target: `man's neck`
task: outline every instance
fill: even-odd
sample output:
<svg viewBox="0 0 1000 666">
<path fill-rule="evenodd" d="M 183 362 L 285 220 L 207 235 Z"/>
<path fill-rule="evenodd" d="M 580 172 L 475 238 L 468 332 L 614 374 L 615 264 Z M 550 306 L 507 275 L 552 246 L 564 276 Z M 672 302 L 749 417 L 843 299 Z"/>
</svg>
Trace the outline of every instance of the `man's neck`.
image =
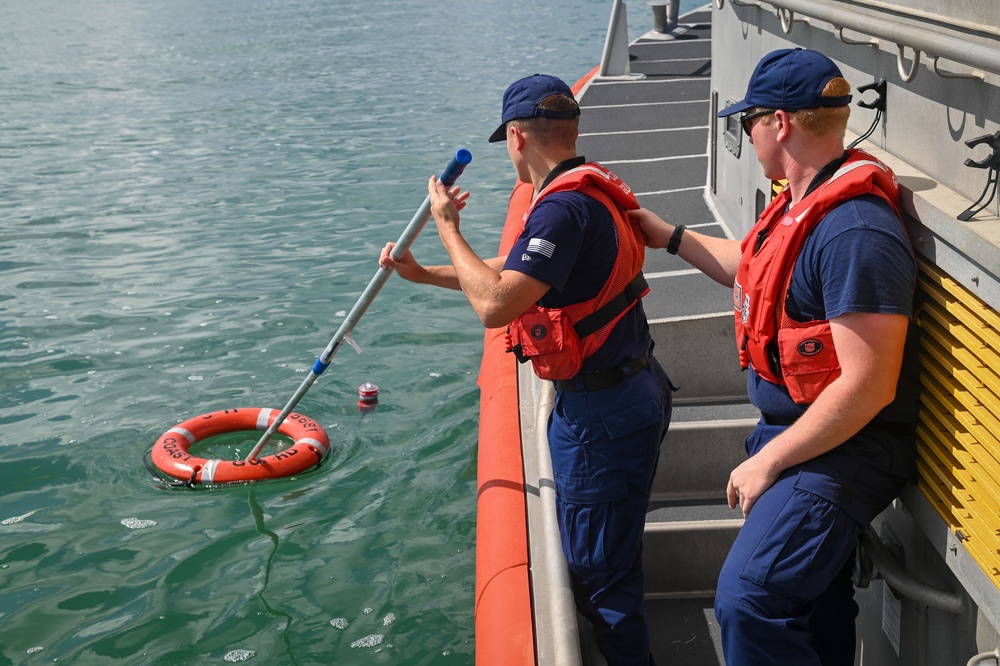
<svg viewBox="0 0 1000 666">
<path fill-rule="evenodd" d="M 537 154 L 535 159 L 530 163 L 531 179 L 534 189 L 536 195 L 561 171 L 553 172 L 566 162 L 578 158 L 574 150 L 561 150 L 561 151 L 542 154 Z"/>
<path fill-rule="evenodd" d="M 564 160 L 553 166 L 546 177 L 542 181 L 536 190 L 536 194 L 546 187 L 557 177 L 562 173 L 586 163 L 585 157 L 581 156 L 575 156 Z"/>
<path fill-rule="evenodd" d="M 836 167 L 828 173 L 825 172 L 831 164 L 843 158 L 845 153 L 842 143 L 838 145 L 832 145 L 817 149 L 810 154 L 807 162 L 794 161 L 786 172 L 792 197 L 791 205 L 795 205 L 815 187 L 814 183 L 819 176 L 821 182 L 827 179 L 835 171 Z"/>
</svg>

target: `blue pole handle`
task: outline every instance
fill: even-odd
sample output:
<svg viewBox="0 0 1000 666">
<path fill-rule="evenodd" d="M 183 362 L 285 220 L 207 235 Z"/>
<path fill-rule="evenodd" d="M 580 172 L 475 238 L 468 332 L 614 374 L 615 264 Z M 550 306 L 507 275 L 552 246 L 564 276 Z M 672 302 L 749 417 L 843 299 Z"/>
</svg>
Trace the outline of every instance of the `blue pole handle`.
<svg viewBox="0 0 1000 666">
<path fill-rule="evenodd" d="M 463 172 L 465 167 L 472 161 L 472 155 L 470 151 L 464 148 L 458 150 L 453 158 L 438 179 L 448 187 L 452 186 Z"/>
</svg>

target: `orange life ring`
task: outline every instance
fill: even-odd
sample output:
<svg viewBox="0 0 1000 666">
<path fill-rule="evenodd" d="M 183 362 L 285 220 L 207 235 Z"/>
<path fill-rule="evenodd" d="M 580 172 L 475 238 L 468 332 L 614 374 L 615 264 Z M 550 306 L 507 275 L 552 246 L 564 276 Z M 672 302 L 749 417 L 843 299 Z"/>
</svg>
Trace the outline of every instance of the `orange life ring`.
<svg viewBox="0 0 1000 666">
<path fill-rule="evenodd" d="M 281 412 L 266 408 L 240 408 L 209 413 L 191 418 L 166 431 L 154 444 L 151 454 L 153 465 L 167 476 L 193 484 L 219 484 L 280 478 L 303 472 L 319 464 L 329 450 L 329 439 L 323 428 L 311 418 L 292 412 L 276 431 L 294 440 L 294 444 L 281 452 L 250 461 L 209 459 L 193 456 L 187 451 L 194 443 L 216 435 L 243 431 L 266 430 Z"/>
</svg>

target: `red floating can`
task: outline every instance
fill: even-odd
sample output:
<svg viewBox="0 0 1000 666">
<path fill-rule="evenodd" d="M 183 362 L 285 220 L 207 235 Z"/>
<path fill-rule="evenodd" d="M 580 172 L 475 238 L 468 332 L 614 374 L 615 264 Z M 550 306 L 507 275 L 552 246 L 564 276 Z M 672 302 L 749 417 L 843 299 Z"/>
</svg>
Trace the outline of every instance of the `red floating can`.
<svg viewBox="0 0 1000 666">
<path fill-rule="evenodd" d="M 358 391 L 359 398 L 358 405 L 359 412 L 369 412 L 374 410 L 378 403 L 378 397 L 379 387 L 371 382 L 360 385 Z"/>
</svg>

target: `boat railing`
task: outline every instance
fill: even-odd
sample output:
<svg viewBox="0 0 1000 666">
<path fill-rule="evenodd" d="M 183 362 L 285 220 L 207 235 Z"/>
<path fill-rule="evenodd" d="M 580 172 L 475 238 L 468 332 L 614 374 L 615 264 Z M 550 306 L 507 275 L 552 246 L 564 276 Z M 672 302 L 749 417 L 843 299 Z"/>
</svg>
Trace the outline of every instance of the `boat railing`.
<svg viewBox="0 0 1000 666">
<path fill-rule="evenodd" d="M 733 7 L 763 8 L 767 5 L 773 7 L 781 22 L 782 30 L 787 34 L 791 32 L 796 22 L 807 22 L 812 19 L 832 24 L 837 38 L 844 43 L 851 45 L 878 46 L 880 41 L 890 42 L 896 46 L 899 75 L 907 84 L 916 78 L 922 53 L 928 57 L 933 71 L 940 76 L 950 78 L 974 78 L 985 81 L 985 73 L 1000 74 L 1000 48 L 993 45 L 997 36 L 991 34 L 980 43 L 969 40 L 973 27 L 960 22 L 945 23 L 941 20 L 934 23 L 954 30 L 956 35 L 905 23 L 898 8 L 890 11 L 879 5 L 860 5 L 871 12 L 858 12 L 858 6 L 852 4 L 851 9 L 841 9 L 816 0 L 728 0 Z M 957 73 L 940 70 L 938 62 L 941 58 L 973 68 L 971 72 Z M 842 32 L 846 29 L 874 39 L 858 40 L 846 38 Z M 925 13 L 913 11 L 911 18 L 915 21 L 926 19 Z M 715 0 L 715 6 L 721 10 L 727 0 Z M 907 49 L 913 53 L 909 66 L 905 63 Z"/>
<path fill-rule="evenodd" d="M 873 528 L 869 527 L 859 540 L 861 563 L 870 562 L 874 567 L 866 579 L 857 581 L 859 587 L 866 587 L 871 578 L 882 578 L 895 591 L 924 606 L 937 609 L 955 615 L 960 615 L 970 610 L 964 597 L 954 592 L 937 588 L 908 573 L 892 554 L 889 547 L 885 544 Z"/>
<path fill-rule="evenodd" d="M 577 623 L 575 602 L 571 588 L 568 568 L 561 547 L 555 505 L 555 487 L 548 445 L 546 426 L 554 401 L 554 388 L 552 382 L 543 382 L 535 376 L 530 364 L 518 364 L 519 404 L 525 481 L 530 567 L 532 580 L 545 582 L 531 585 L 532 606 L 535 624 L 537 663 L 576 666 L 582 664 L 580 631 Z"/>
</svg>

